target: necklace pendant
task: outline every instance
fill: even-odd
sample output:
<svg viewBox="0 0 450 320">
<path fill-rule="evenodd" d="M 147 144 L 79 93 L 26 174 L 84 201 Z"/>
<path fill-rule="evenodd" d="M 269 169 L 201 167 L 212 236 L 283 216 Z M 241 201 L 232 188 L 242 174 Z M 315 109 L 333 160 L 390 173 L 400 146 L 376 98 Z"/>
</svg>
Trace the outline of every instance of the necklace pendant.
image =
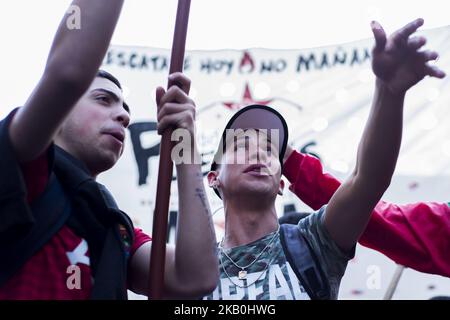
<svg viewBox="0 0 450 320">
<path fill-rule="evenodd" d="M 243 280 L 247 278 L 247 271 L 243 270 L 241 270 L 240 272 L 239 270 L 238 277 L 240 280 Z"/>
</svg>

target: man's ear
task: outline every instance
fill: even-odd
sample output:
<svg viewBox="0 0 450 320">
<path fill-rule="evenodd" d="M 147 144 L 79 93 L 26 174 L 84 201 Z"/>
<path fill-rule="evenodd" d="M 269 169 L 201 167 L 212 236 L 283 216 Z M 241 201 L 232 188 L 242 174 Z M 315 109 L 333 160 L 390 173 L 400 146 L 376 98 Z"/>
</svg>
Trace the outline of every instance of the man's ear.
<svg viewBox="0 0 450 320">
<path fill-rule="evenodd" d="M 209 187 L 213 188 L 217 188 L 219 186 L 218 173 L 217 171 L 210 171 L 207 175 L 208 183 Z"/>
<path fill-rule="evenodd" d="M 59 146 L 60 144 L 61 146 L 61 142 L 59 141 L 62 133 L 64 129 L 65 121 L 60 125 L 60 126 L 57 131 L 54 137 L 54 143 Z M 123 147 L 122 150 L 124 149 Z"/>
<path fill-rule="evenodd" d="M 282 196 L 283 194 L 284 189 L 285 185 L 285 183 L 283 179 L 281 179 L 279 185 L 278 195 Z"/>
</svg>

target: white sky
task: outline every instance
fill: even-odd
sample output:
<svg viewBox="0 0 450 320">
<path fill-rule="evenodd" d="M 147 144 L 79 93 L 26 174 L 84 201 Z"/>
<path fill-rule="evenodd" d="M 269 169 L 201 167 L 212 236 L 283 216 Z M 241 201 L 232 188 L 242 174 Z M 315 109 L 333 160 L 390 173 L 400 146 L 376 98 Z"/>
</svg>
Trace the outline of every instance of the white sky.
<svg viewBox="0 0 450 320">
<path fill-rule="evenodd" d="M 296 49 L 351 41 L 371 36 L 369 22 L 376 17 L 390 32 L 417 17 L 424 17 L 426 29 L 450 24 L 447 1 L 441 0 L 412 1 L 400 0 L 344 0 L 340 1 L 262 0 L 192 0 L 190 22 L 186 49 L 208 49 L 261 47 L 285 49 L 290 48 Z M 0 118 L 13 107 L 22 104 L 30 93 L 41 75 L 53 37 L 60 20 L 71 1 L 67 0 L 10 0 L 2 2 L 0 13 L 0 31 L 2 43 L 0 57 L 0 83 L 2 90 L 0 97 Z M 171 44 L 177 0 L 126 0 L 123 12 L 113 39 L 112 44 L 134 45 L 169 48 Z"/>
</svg>

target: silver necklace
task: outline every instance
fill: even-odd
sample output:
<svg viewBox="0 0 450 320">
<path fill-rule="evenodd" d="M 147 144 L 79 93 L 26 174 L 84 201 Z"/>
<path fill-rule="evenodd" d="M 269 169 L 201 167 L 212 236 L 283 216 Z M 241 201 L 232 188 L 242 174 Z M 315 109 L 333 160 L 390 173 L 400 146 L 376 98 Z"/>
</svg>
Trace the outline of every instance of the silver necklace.
<svg viewBox="0 0 450 320">
<path fill-rule="evenodd" d="M 222 256 L 221 254 L 220 259 L 221 265 L 224 272 L 227 277 L 230 281 L 232 283 L 236 286 L 240 288 L 246 288 L 252 285 L 258 281 L 267 270 L 272 263 L 274 259 L 274 257 L 270 260 L 260 274 L 253 282 L 249 283 L 248 284 L 248 281 L 246 285 L 242 285 L 233 281 L 233 279 L 228 273 L 226 270 L 222 260 Z M 243 280 L 247 278 L 243 278 L 243 279 L 240 278 L 238 279 Z"/>
<path fill-rule="evenodd" d="M 258 261 L 261 256 L 272 243 L 275 239 L 279 233 L 280 229 L 280 225 L 278 225 L 278 227 L 276 231 L 270 240 L 263 249 L 255 258 L 252 262 L 245 266 L 241 266 L 236 263 L 226 252 L 223 247 L 223 243 L 224 239 L 223 237 L 219 245 L 219 249 L 230 261 L 232 263 L 238 268 L 241 269 L 238 273 L 238 277 L 241 281 L 247 278 L 247 271 L 246 269 L 253 265 L 256 261 Z M 220 257 L 221 263 L 226 275 L 231 279 L 228 275 L 223 264 L 222 259 L 222 254 Z"/>
</svg>

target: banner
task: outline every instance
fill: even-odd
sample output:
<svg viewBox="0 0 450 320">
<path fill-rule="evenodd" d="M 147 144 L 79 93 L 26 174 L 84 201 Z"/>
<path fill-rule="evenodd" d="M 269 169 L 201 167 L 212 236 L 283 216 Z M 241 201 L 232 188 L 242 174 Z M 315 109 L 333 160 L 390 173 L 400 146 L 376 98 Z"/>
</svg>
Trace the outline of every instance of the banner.
<svg viewBox="0 0 450 320">
<path fill-rule="evenodd" d="M 197 105 L 197 139 L 203 162 L 202 170 L 206 176 L 225 124 L 236 111 L 250 103 L 266 104 L 278 110 L 285 118 L 289 126 L 290 143 L 299 151 L 312 154 L 320 158 L 326 170 L 342 180 L 351 173 L 355 165 L 357 148 L 371 106 L 375 80 L 371 69 L 370 58 L 373 39 L 369 39 L 345 44 L 301 50 L 268 50 L 264 49 L 201 51 L 187 51 L 185 61 L 185 74 L 192 80 L 191 97 Z M 100 176 L 100 181 L 110 188 L 121 208 L 131 216 L 136 225 L 149 233 L 155 202 L 160 137 L 156 132 L 156 114 L 155 91 L 157 86 L 166 86 L 168 73 L 170 52 L 164 49 L 121 46 L 111 46 L 104 60 L 102 68 L 114 74 L 123 85 L 125 98 L 131 109 L 131 120 L 124 155 L 115 168 Z M 385 200 L 401 203 L 419 201 L 450 201 L 450 109 L 450 89 L 448 77 L 443 80 L 427 78 L 408 92 L 406 100 L 403 142 L 393 183 L 385 196 Z M 440 54 L 438 66 L 450 75 L 450 26 L 421 32 L 428 38 L 427 46 Z M 289 211 L 312 211 L 288 192 L 276 202 L 279 215 Z M 223 212 L 220 201 L 204 181 L 213 211 L 219 240 L 223 233 Z M 171 241 L 173 241 L 177 207 L 177 184 L 174 175 L 170 208 Z"/>
</svg>

